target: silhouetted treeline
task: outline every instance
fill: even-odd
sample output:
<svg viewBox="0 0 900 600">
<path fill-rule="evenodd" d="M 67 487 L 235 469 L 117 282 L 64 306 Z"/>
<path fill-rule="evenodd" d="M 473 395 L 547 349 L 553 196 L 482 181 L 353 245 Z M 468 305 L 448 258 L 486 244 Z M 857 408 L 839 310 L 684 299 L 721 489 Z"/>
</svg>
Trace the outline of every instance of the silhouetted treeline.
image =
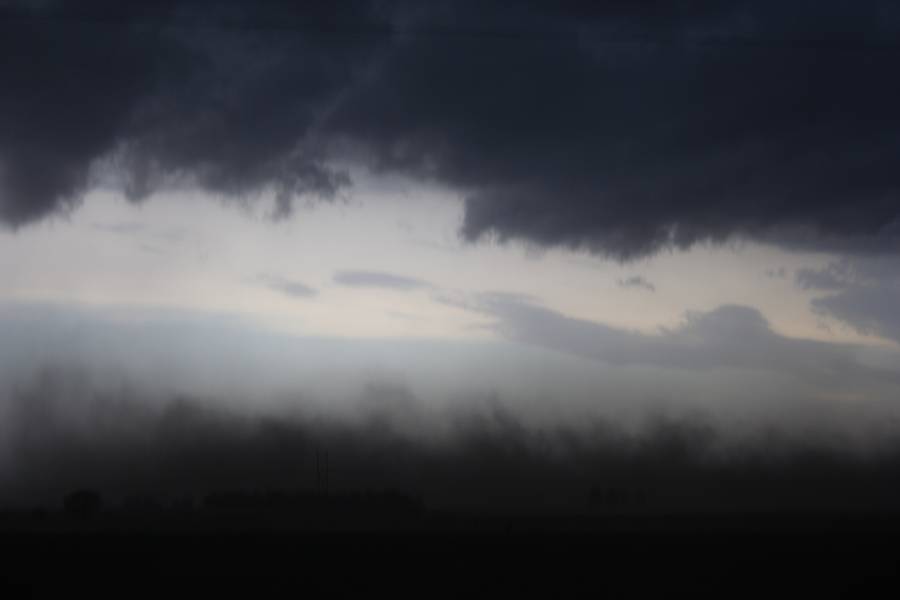
<svg viewBox="0 0 900 600">
<path fill-rule="evenodd" d="M 309 512 L 314 513 L 325 512 L 358 516 L 406 516 L 423 514 L 425 507 L 422 500 L 396 491 L 329 493 L 306 491 L 282 491 L 261 492 L 233 491 L 218 492 L 207 495 L 203 503 L 204 510 L 285 513 Z"/>
</svg>

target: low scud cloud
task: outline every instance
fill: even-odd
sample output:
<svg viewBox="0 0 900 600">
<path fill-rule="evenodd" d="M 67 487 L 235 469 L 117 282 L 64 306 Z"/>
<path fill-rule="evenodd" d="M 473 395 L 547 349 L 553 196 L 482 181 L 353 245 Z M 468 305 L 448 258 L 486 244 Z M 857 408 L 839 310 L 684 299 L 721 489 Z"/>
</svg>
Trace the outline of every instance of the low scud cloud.
<svg viewBox="0 0 900 600">
<path fill-rule="evenodd" d="M 900 245 L 900 198 L 895 158 L 900 150 L 900 87 L 895 77 L 900 14 L 892 1 L 853 3 L 840 0 L 792 5 L 772 1 L 662 4 L 535 2 L 500 7 L 497 3 L 441 2 L 424 7 L 406 2 L 313 3 L 170 0 L 163 2 L 39 2 L 8 0 L 0 5 L 0 83 L 5 91 L 0 102 L 0 220 L 13 228 L 76 206 L 86 190 L 113 184 L 136 201 L 166 187 L 187 185 L 240 201 L 274 195 L 277 215 L 288 214 L 296 199 L 333 199 L 352 186 L 351 166 L 449 187 L 462 197 L 466 208 L 460 232 L 468 239 L 491 237 L 581 248 L 622 259 L 653 253 L 660 249 L 746 236 L 792 248 L 895 253 Z"/>
<path fill-rule="evenodd" d="M 652 336 L 569 319 L 513 295 L 483 295 L 468 309 L 492 316 L 499 331 L 525 346 L 373 343 L 297 338 L 250 329 L 238 322 L 183 312 L 110 314 L 59 308 L 7 307 L 0 316 L 0 332 L 15 343 L 4 346 L 0 372 L 0 506 L 54 505 L 72 489 L 97 489 L 110 501 L 149 496 L 167 502 L 223 490 L 259 491 L 314 488 L 316 455 L 328 452 L 333 490 L 398 490 L 422 498 L 429 507 L 518 512 L 648 511 L 653 512 L 723 510 L 891 509 L 899 499 L 895 474 L 900 456 L 895 372 L 860 363 L 852 348 L 782 339 L 751 309 L 730 307 L 691 317 L 682 328 Z M 604 498 L 628 498 L 627 504 L 604 505 Z"/>
<path fill-rule="evenodd" d="M 635 434 L 607 421 L 594 420 L 577 429 L 558 427 L 532 430 L 519 420 L 509 404 L 485 398 L 433 421 L 421 400 L 402 387 L 372 384 L 359 400 L 357 419 L 341 419 L 294 412 L 253 415 L 216 407 L 211 399 L 172 397 L 161 403 L 152 403 L 137 390 L 113 393 L 89 386 L 90 378 L 76 369 L 46 368 L 8 397 L 0 497 L 6 507 L 56 503 L 68 490 L 86 488 L 101 491 L 110 502 L 139 496 L 165 502 L 226 490 L 250 492 L 315 489 L 316 461 L 327 452 L 332 490 L 397 490 L 419 497 L 432 508 L 520 512 L 547 511 L 577 513 L 606 510 L 647 512 L 842 509 L 892 509 L 900 498 L 900 488 L 894 475 L 900 462 L 897 432 L 882 433 L 880 443 L 861 449 L 836 436 L 759 429 L 736 436 L 701 418 L 682 419 L 656 415 Z M 630 500 L 606 507 L 601 500 L 610 494 Z"/>
</svg>

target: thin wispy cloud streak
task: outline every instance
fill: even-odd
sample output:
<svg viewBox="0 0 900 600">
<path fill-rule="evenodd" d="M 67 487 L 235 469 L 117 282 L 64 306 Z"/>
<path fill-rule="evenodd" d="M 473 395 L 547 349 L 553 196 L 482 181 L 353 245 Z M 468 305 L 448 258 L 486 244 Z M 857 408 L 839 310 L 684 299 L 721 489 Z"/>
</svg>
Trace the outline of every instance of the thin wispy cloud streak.
<svg viewBox="0 0 900 600">
<path fill-rule="evenodd" d="M 140 233 L 145 230 L 145 225 L 139 222 L 112 222 L 110 223 L 93 223 L 92 226 L 95 230 L 102 232 L 119 235 L 131 235 Z"/>
<path fill-rule="evenodd" d="M 617 280 L 618 286 L 625 288 L 631 288 L 642 289 L 651 292 L 656 292 L 656 286 L 642 276 L 636 275 Z"/>
<path fill-rule="evenodd" d="M 358 270 L 343 270 L 335 273 L 333 277 L 334 282 L 343 286 L 361 288 L 373 288 L 406 291 L 429 289 L 434 286 L 423 280 L 385 272 Z"/>
<path fill-rule="evenodd" d="M 316 289 L 298 281 L 270 274 L 262 274 L 258 276 L 258 280 L 261 284 L 270 289 L 293 298 L 302 299 L 311 298 L 317 296 L 318 292 Z"/>
</svg>

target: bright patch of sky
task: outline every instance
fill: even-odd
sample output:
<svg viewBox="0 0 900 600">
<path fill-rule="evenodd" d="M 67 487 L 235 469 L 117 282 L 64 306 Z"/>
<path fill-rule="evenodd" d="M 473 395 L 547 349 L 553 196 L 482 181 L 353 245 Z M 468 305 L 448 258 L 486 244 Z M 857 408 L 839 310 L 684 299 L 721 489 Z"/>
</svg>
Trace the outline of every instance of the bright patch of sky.
<svg viewBox="0 0 900 600">
<path fill-rule="evenodd" d="M 459 296 L 489 292 L 520 294 L 562 315 L 648 333 L 680 325 L 687 311 L 709 311 L 727 303 L 756 307 L 780 335 L 840 342 L 885 343 L 816 314 L 809 305 L 816 292 L 797 286 L 793 274 L 799 268 L 823 268 L 833 256 L 793 253 L 750 243 L 695 248 L 686 252 L 672 252 L 625 264 L 569 250 L 540 250 L 515 243 L 467 242 L 457 235 L 463 209 L 458 198 L 448 192 L 396 180 L 364 178 L 340 200 L 298 207 L 287 219 L 272 220 L 273 204 L 261 201 L 237 204 L 192 191 L 165 192 L 137 205 L 109 191 L 93 191 L 76 210 L 14 231 L 0 231 L 0 301 L 41 301 L 123 307 L 162 307 L 241 314 L 277 331 L 315 336 L 492 340 L 489 318 L 439 299 L 446 294 Z M 386 285 L 345 285 L 338 272 L 364 273 L 363 282 L 386 281 Z M 423 285 L 391 286 L 399 278 Z"/>
</svg>

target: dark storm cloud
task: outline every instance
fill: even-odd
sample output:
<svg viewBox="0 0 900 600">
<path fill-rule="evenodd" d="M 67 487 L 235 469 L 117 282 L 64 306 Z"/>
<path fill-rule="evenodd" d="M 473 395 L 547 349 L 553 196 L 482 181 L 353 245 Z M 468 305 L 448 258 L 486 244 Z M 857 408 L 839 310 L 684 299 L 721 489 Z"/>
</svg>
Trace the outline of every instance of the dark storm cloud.
<svg viewBox="0 0 900 600">
<path fill-rule="evenodd" d="M 247 197 L 271 189 L 283 214 L 297 196 L 332 197 L 350 182 L 335 160 L 362 162 L 376 171 L 398 173 L 451 186 L 465 197 L 464 235 L 473 240 L 485 235 L 582 248 L 618 257 L 633 257 L 667 247 L 745 235 L 793 247 L 880 251 L 900 249 L 897 157 L 900 153 L 900 85 L 894 76 L 900 59 L 900 11 L 889 1 L 635 3 L 616 2 L 431 3 L 427 6 L 398 2 L 309 3 L 176 0 L 149 4 L 96 1 L 0 4 L 0 80 L 5 91 L 0 101 L 0 218 L 15 226 L 74 203 L 96 177 L 112 179 L 137 199 L 170 182 L 193 184 L 228 196 Z"/>
<path fill-rule="evenodd" d="M 99 178 L 113 178 L 132 198 L 141 198 L 168 181 L 193 183 L 214 192 L 241 197 L 271 188 L 284 212 L 294 196 L 307 193 L 331 197 L 347 176 L 322 164 L 321 150 L 309 144 L 319 116 L 346 86 L 363 56 L 371 56 L 372 44 L 282 33 L 284 27 L 321 28 L 341 19 L 368 23 L 368 9 L 359 3 L 342 4 L 341 11 L 323 11 L 323 5 L 305 4 L 303 11 L 291 10 L 286 2 L 250 3 L 167 0 L 153 3 L 95 1 L 86 2 L 4 3 L 0 8 L 0 79 L 6 92 L 0 99 L 0 218 L 15 226 L 72 203 Z"/>
<path fill-rule="evenodd" d="M 756 309 L 728 304 L 707 312 L 689 312 L 683 325 L 674 329 L 662 329 L 656 334 L 644 334 L 586 320 L 572 318 L 534 303 L 507 296 L 487 294 L 468 302 L 456 303 L 463 307 L 482 312 L 496 319 L 494 329 L 508 339 L 572 354 L 618 366 L 646 366 L 698 370 L 724 367 L 779 372 L 812 382 L 829 385 L 860 385 L 867 381 L 881 381 L 895 385 L 900 384 L 900 377 L 893 371 L 864 366 L 855 359 L 852 346 L 783 337 L 770 329 L 767 321 Z"/>
<path fill-rule="evenodd" d="M 897 481 L 897 431 L 888 430 L 877 453 L 861 451 L 832 436 L 803 435 L 797 438 L 772 430 L 738 440 L 701 417 L 689 419 L 655 418 L 635 434 L 599 420 L 578 432 L 561 428 L 534 432 L 497 399 L 480 402 L 481 409 L 444 415 L 452 434 L 437 441 L 409 436 L 410 428 L 429 427 L 421 400 L 400 386 L 371 386 L 365 394 L 362 418 L 352 421 L 314 419 L 300 413 L 248 416 L 216 408 L 207 400 L 175 397 L 160 405 L 143 401 L 140 390 L 97 392 L 77 370 L 47 369 L 12 392 L 4 448 L 12 458 L 0 472 L 0 491 L 5 505 L 57 502 L 70 489 L 95 488 L 113 503 L 129 497 L 153 497 L 163 502 L 220 490 L 241 490 L 248 493 L 315 488 L 316 457 L 328 452 L 332 491 L 397 489 L 420 497 L 432 508 L 464 507 L 513 512 L 546 509 L 582 512 L 589 510 L 666 512 L 681 510 L 862 509 L 895 507 L 900 494 Z"/>
<path fill-rule="evenodd" d="M 900 343 L 900 262 L 893 258 L 843 260 L 834 262 L 821 269 L 804 269 L 797 272 L 797 283 L 801 288 L 830 293 L 814 298 L 811 302 L 813 309 L 819 313 L 846 323 L 862 334 L 873 334 Z"/>
<path fill-rule="evenodd" d="M 272 290 L 286 295 L 291 297 L 300 299 L 313 297 L 317 295 L 317 290 L 301 282 L 274 275 L 266 274 L 262 274 L 257 278 L 262 284 Z"/>
<path fill-rule="evenodd" d="M 422 280 L 384 272 L 357 270 L 343 270 L 334 274 L 334 281 L 341 285 L 351 287 L 390 289 L 404 291 L 431 288 L 431 284 Z"/>
<path fill-rule="evenodd" d="M 900 143 L 896 103 L 900 88 L 888 80 L 899 59 L 889 32 L 899 24 L 893 9 L 884 4 L 868 5 L 866 10 L 835 2 L 787 8 L 781 3 L 692 4 L 669 8 L 602 3 L 574 18 L 569 4 L 557 10 L 533 3 L 529 9 L 494 16 L 485 9 L 487 24 L 507 23 L 507 34 L 445 39 L 417 37 L 404 44 L 358 98 L 349 98 L 334 119 L 348 134 L 363 131 L 380 145 L 373 149 L 373 162 L 384 169 L 401 168 L 453 183 L 466 192 L 463 232 L 471 239 L 486 235 L 587 248 L 621 257 L 645 254 L 667 245 L 686 246 L 700 240 L 722 240 L 738 232 L 795 245 L 857 245 L 865 238 L 896 249 L 897 181 L 893 165 Z M 450 10 L 459 23 L 472 23 L 485 15 Z"/>
<path fill-rule="evenodd" d="M 641 289 L 652 292 L 656 292 L 656 286 L 641 276 L 631 276 L 631 277 L 620 279 L 617 282 L 620 287 Z"/>
</svg>

